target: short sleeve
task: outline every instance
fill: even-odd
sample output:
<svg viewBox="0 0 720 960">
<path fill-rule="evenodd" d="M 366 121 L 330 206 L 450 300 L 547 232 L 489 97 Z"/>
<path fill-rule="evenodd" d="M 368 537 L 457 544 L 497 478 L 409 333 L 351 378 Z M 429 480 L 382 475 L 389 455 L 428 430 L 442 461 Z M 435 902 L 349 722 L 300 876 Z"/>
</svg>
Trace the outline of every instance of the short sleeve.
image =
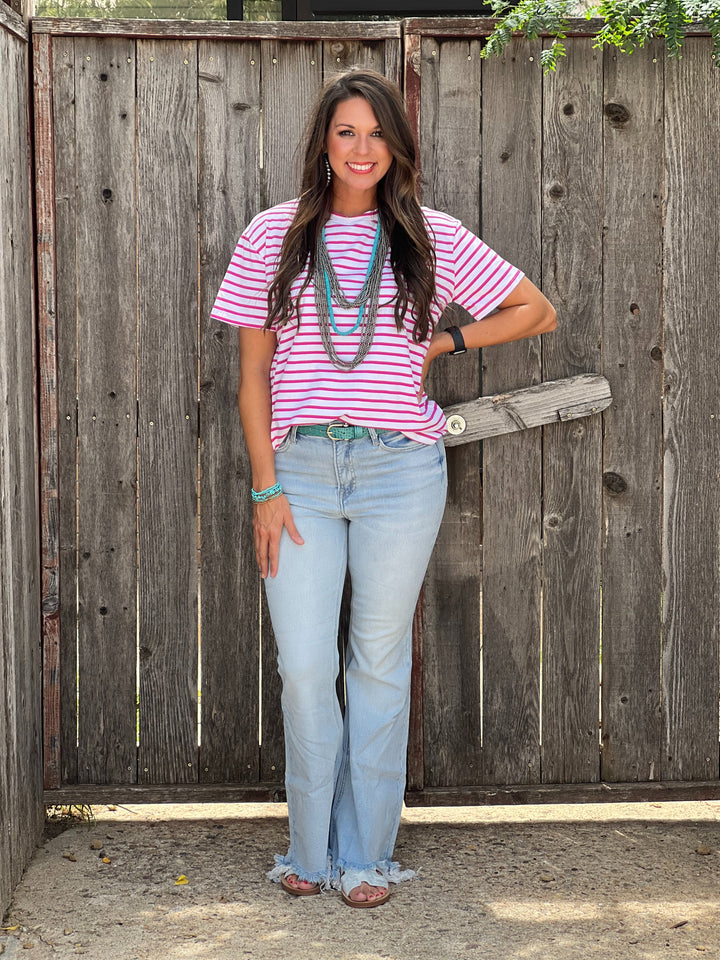
<svg viewBox="0 0 720 960">
<path fill-rule="evenodd" d="M 469 312 L 477 321 L 495 310 L 524 277 L 524 273 L 505 260 L 474 234 L 459 223 L 453 242 L 454 287 L 451 299 Z"/>
<path fill-rule="evenodd" d="M 257 243 L 250 238 L 246 232 L 240 237 L 210 313 L 212 319 L 240 326 L 262 329 L 267 318 L 267 300 L 268 286 L 265 258 Z"/>
</svg>

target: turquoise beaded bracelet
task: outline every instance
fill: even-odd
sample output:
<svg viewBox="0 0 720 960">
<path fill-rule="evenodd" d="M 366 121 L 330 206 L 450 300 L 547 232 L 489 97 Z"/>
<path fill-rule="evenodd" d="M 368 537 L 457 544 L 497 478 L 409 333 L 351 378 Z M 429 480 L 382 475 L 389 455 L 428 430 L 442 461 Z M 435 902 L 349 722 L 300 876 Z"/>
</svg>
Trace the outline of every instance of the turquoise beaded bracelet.
<svg viewBox="0 0 720 960">
<path fill-rule="evenodd" d="M 261 491 L 256 491 L 251 488 L 251 498 L 254 503 L 262 503 L 270 501 L 277 498 L 282 495 L 283 491 L 279 482 L 276 482 L 274 485 Z"/>
</svg>

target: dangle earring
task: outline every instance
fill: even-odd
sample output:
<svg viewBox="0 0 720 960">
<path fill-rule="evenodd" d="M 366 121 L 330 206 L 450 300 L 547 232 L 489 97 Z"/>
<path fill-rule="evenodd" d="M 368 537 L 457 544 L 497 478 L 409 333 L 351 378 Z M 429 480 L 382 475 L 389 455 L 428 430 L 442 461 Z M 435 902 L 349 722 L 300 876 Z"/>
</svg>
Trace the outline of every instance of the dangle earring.
<svg viewBox="0 0 720 960">
<path fill-rule="evenodd" d="M 326 169 L 326 182 L 329 186 L 332 178 L 332 170 L 329 161 L 328 155 L 324 153 L 324 161 Z"/>
</svg>

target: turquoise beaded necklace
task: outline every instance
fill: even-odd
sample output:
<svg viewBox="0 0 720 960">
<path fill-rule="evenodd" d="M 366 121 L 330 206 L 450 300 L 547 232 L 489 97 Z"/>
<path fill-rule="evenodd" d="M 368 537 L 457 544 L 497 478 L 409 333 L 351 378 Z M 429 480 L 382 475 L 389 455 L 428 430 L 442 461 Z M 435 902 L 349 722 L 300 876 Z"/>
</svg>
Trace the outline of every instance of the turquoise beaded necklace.
<svg viewBox="0 0 720 960">
<path fill-rule="evenodd" d="M 355 332 L 361 324 L 368 296 L 367 289 L 374 266 L 381 234 L 381 227 L 379 217 L 372 251 L 362 289 L 355 301 L 350 302 L 346 300 L 347 305 L 353 307 L 359 305 L 357 320 L 353 326 L 346 330 L 340 330 L 337 325 L 334 313 L 330 279 L 327 267 L 323 266 L 323 273 L 329 318 L 333 331 L 340 336 L 348 336 Z M 325 227 L 321 230 L 323 243 L 327 250 Z M 345 306 L 345 302 L 340 304 Z"/>
</svg>

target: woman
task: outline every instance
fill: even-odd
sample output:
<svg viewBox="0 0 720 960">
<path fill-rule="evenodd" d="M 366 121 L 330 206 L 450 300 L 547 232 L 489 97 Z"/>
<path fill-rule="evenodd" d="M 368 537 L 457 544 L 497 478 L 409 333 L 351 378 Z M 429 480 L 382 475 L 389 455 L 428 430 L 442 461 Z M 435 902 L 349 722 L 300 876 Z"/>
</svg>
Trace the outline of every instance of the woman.
<svg viewBox="0 0 720 960">
<path fill-rule="evenodd" d="M 414 142 L 398 88 L 378 73 L 356 70 L 333 78 L 323 90 L 309 124 L 300 198 L 274 207 L 256 216 L 240 238 L 211 315 L 240 327 L 239 409 L 252 468 L 256 559 L 265 583 L 282 678 L 290 848 L 268 875 L 292 895 L 305 896 L 338 886 L 347 905 L 373 908 L 389 898 L 389 884 L 414 876 L 391 861 L 404 796 L 411 660 L 411 626 L 415 605 L 443 513 L 446 487 L 443 413 L 422 389 L 429 368 L 436 356 L 537 335 L 555 328 L 554 309 L 530 281 L 451 217 L 418 205 Z M 351 574 L 352 596 L 345 676 L 346 708 L 343 716 L 336 696 L 338 619 L 346 569 Z M 463 328 L 438 329 L 439 314 L 450 301 L 460 303 L 477 319 Z"/>
</svg>

